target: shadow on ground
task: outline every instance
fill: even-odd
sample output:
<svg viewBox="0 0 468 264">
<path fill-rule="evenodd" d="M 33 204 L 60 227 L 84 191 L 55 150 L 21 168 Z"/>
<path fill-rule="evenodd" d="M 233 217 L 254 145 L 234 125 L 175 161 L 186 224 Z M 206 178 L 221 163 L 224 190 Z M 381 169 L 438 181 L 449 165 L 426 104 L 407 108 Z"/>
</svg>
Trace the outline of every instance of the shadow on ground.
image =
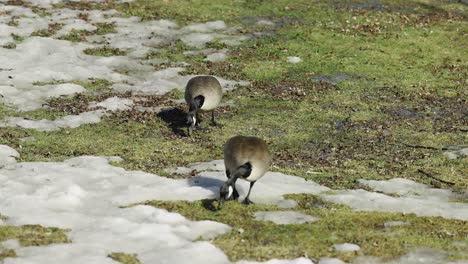
<svg viewBox="0 0 468 264">
<path fill-rule="evenodd" d="M 187 127 L 186 121 L 186 117 L 187 115 L 182 109 L 176 108 L 165 108 L 167 109 L 163 109 L 159 114 L 158 112 L 158 117 L 168 124 L 170 129 L 172 130 L 174 134 L 181 136 L 188 136 L 186 131 L 183 130 Z"/>
</svg>

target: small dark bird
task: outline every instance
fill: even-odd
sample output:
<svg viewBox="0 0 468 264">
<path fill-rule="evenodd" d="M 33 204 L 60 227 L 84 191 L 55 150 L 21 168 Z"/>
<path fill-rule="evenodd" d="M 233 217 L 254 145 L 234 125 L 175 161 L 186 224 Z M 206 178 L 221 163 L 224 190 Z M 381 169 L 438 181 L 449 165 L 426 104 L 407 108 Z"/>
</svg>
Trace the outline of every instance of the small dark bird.
<svg viewBox="0 0 468 264">
<path fill-rule="evenodd" d="M 190 136 L 195 126 L 198 128 L 199 127 L 200 119 L 198 113 L 199 110 L 208 111 L 212 110 L 211 124 L 215 126 L 218 125 L 215 119 L 214 109 L 218 106 L 221 100 L 222 96 L 222 88 L 219 82 L 215 77 L 211 76 L 197 76 L 190 79 L 187 84 L 185 90 L 185 100 L 189 106 L 189 111 L 187 115 L 188 135 Z"/>
<path fill-rule="evenodd" d="M 220 188 L 219 207 L 221 207 L 225 200 L 236 200 L 239 196 L 235 186 L 237 179 L 240 178 L 250 182 L 250 185 L 248 193 L 243 202 L 245 204 L 251 204 L 249 197 L 254 184 L 254 183 L 266 173 L 271 163 L 271 155 L 264 140 L 256 137 L 236 136 L 229 139 L 224 146 L 224 162 L 226 170 L 226 174 L 228 179 Z"/>
</svg>

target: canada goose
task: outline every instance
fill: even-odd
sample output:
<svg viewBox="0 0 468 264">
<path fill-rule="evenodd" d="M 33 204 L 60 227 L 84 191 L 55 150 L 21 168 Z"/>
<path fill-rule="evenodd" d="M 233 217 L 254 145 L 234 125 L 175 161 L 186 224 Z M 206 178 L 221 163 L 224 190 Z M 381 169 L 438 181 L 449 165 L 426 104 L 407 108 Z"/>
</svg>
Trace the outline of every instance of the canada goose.
<svg viewBox="0 0 468 264">
<path fill-rule="evenodd" d="M 199 127 L 200 119 L 199 121 L 198 110 L 208 111 L 211 110 L 212 112 L 212 117 L 211 121 L 212 125 L 218 125 L 215 120 L 214 110 L 220 102 L 222 97 L 222 90 L 221 86 L 219 82 L 215 77 L 211 76 L 197 76 L 190 79 L 187 84 L 185 90 L 185 100 L 189 106 L 189 111 L 187 117 L 188 131 L 188 135 L 190 136 L 195 126 Z"/>
<path fill-rule="evenodd" d="M 239 177 L 250 182 L 250 185 L 248 193 L 243 203 L 248 204 L 252 203 L 249 198 L 252 189 L 255 182 L 265 174 L 269 167 L 271 162 L 271 156 L 266 143 L 261 139 L 256 137 L 234 136 L 227 141 L 224 147 L 224 162 L 228 179 L 220 188 L 220 192 L 219 207 L 221 207 L 225 200 L 237 200 L 239 195 L 235 187 L 236 181 Z"/>
</svg>

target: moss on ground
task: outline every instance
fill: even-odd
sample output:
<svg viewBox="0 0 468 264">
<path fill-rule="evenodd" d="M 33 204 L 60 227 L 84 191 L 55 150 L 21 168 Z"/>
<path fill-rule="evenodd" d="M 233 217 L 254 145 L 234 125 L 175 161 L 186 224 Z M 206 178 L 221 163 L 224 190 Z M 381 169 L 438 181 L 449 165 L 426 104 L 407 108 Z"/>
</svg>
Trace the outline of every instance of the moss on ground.
<svg viewBox="0 0 468 264">
<path fill-rule="evenodd" d="M 50 227 L 49 228 L 36 225 L 26 225 L 22 226 L 0 226 L 0 242 L 7 240 L 13 239 L 17 239 L 21 246 L 37 246 L 46 245 L 54 243 L 66 243 L 70 242 L 65 233 L 67 231 L 61 229 Z M 16 253 L 12 249 L 7 249 L 0 252 L 0 261 L 8 257 L 16 257 Z"/>
<path fill-rule="evenodd" d="M 102 46 L 104 47 L 94 48 L 89 48 L 84 50 L 83 52 L 88 55 L 101 56 L 107 57 L 114 56 L 121 56 L 126 55 L 126 52 L 117 48 L 107 47 L 109 46 Z"/>
<path fill-rule="evenodd" d="M 109 257 L 116 261 L 120 262 L 124 264 L 139 264 L 141 263 L 136 256 L 132 254 L 120 253 L 112 253 L 108 255 L 110 256 Z"/>
</svg>

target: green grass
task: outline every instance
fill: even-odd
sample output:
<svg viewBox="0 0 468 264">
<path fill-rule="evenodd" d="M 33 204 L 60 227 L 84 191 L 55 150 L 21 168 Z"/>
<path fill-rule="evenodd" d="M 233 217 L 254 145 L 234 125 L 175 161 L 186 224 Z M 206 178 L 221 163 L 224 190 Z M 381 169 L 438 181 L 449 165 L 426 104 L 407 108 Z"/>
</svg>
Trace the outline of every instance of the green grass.
<svg viewBox="0 0 468 264">
<path fill-rule="evenodd" d="M 116 8 L 123 16 L 140 16 L 143 20 L 166 19 L 177 22 L 180 26 L 219 19 L 231 26 L 239 26 L 244 34 L 263 33 L 263 37 L 254 37 L 238 46 L 229 48 L 228 61 L 213 63 L 203 61 L 204 55 L 186 56 L 182 52 L 189 50 L 180 40 L 149 55 L 148 59 L 163 58 L 173 62 L 189 62 L 184 74 L 212 74 L 229 79 L 250 81 L 251 85 L 226 93 L 222 101 L 234 101 L 234 106 L 219 108 L 216 113 L 223 129 L 207 126 L 208 114 L 204 114 L 203 130 L 188 138 L 175 132 L 170 123 L 156 114 L 127 111 L 117 113 L 96 124 L 46 133 L 16 128 L 1 129 L 0 143 L 15 147 L 21 154 L 20 161 L 57 161 L 80 155 L 116 155 L 124 158 L 121 166 L 165 175 L 163 169 L 188 163 L 222 158 L 222 146 L 227 139 L 236 134 L 260 136 L 266 140 L 274 156 L 272 170 L 303 177 L 335 189 L 355 188 L 357 179 L 382 180 L 401 177 L 442 188 L 451 188 L 462 192 L 468 189 L 466 158 L 450 160 L 443 156 L 444 147 L 468 145 L 466 116 L 468 67 L 466 56 L 466 5 L 452 1 L 419 0 L 403 1 L 381 0 L 382 6 L 371 7 L 368 1 L 224 1 L 219 0 L 169 1 L 138 0 L 130 3 L 116 4 L 109 0 L 102 4 L 83 2 L 68 2 L 55 6 L 83 10 Z M 342 255 L 329 250 L 334 243 L 351 242 L 362 246 L 362 254 L 389 257 L 396 257 L 417 247 L 431 247 L 449 251 L 453 259 L 464 258 L 452 241 L 467 241 L 467 222 L 431 217 L 418 217 L 411 215 L 354 212 L 345 207 L 327 204 L 313 196 L 295 195 L 300 205 L 296 210 L 321 218 L 317 223 L 281 226 L 251 220 L 255 211 L 277 209 L 266 205 L 245 206 L 231 202 L 221 211 L 206 210 L 207 202 L 149 202 L 149 204 L 178 212 L 194 220 L 210 219 L 234 226 L 233 232 L 213 240 L 232 260 L 249 259 L 263 260 L 275 257 L 288 258 L 302 256 L 305 252 L 309 257 L 335 256 L 351 261 L 356 255 Z M 34 118 L 55 118 L 65 114 L 77 114 L 85 110 L 90 101 L 103 100 L 116 94 L 109 91 L 111 83 L 105 80 L 90 80 L 86 82 L 74 82 L 87 88 L 88 93 L 50 100 L 48 109 L 19 114 L 0 106 L 0 116 L 24 115 Z M 183 94 L 179 89 L 166 96 L 147 96 L 139 104 L 146 106 L 172 106 L 171 99 L 183 99 Z M 72 41 L 79 41 L 89 34 L 104 34 L 114 31 L 112 24 L 99 25 L 96 32 L 75 32 L 65 37 Z M 125 51 L 104 47 L 86 50 L 87 54 L 102 56 L 124 55 Z M 131 254 L 116 253 L 113 258 L 125 263 L 138 263 Z M 410 222 L 407 226 L 384 229 L 381 224 L 390 220 Z M 275 23 L 274 27 L 254 25 L 258 18 L 269 19 Z M 49 37 L 61 28 L 58 24 L 37 35 Z M 184 107 L 178 107 L 171 117 L 180 122 L 183 118 Z M 286 63 L 287 56 L 299 56 L 303 61 L 296 64 Z M 206 45 L 211 48 L 226 48 L 215 41 Z M 36 140 L 25 142 L 19 139 L 32 135 Z M 247 220 L 243 223 L 235 220 L 240 216 Z M 240 227 L 246 231 L 241 234 L 237 232 Z M 433 178 L 418 171 L 428 172 Z"/>
<path fill-rule="evenodd" d="M 83 52 L 88 55 L 101 56 L 107 57 L 114 56 L 121 56 L 126 55 L 126 52 L 117 48 L 107 47 L 109 46 L 102 46 L 104 47 L 96 48 L 89 48 L 84 50 Z"/>
<path fill-rule="evenodd" d="M 32 84 L 35 85 L 41 86 L 48 85 L 53 85 L 67 83 L 72 83 L 83 86 L 85 88 L 89 91 L 105 91 L 109 90 L 109 89 L 112 84 L 112 83 L 104 79 L 94 78 L 89 78 L 89 79 L 85 81 L 81 80 L 77 80 L 69 81 L 60 80 L 49 82 L 36 82 Z"/>
<path fill-rule="evenodd" d="M 124 264 L 138 264 L 142 263 L 137 259 L 138 258 L 134 255 L 122 253 L 112 253 L 108 255 L 110 256 L 109 257 L 116 261 L 120 262 Z"/>
<path fill-rule="evenodd" d="M 60 39 L 67 40 L 73 42 L 80 42 L 86 40 L 86 37 L 92 35 L 103 35 L 111 33 L 115 33 L 116 31 L 114 27 L 114 24 L 110 23 L 93 23 L 93 24 L 96 28 L 97 29 L 91 31 L 83 30 L 78 30 L 72 29 L 68 34 L 61 37 L 60 38 Z M 103 56 L 105 55 L 101 55 L 99 56 Z"/>
<path fill-rule="evenodd" d="M 266 260 L 274 258 L 294 258 L 306 255 L 315 260 L 325 256 L 338 257 L 345 261 L 350 261 L 358 255 L 380 256 L 388 259 L 403 254 L 412 248 L 427 247 L 456 252 L 451 256 L 456 259 L 462 255 L 462 251 L 451 242 L 456 241 L 462 241 L 467 242 L 468 226 L 466 221 L 450 220 L 434 217 L 417 217 L 413 215 L 407 215 L 387 213 L 354 212 L 344 206 L 339 206 L 327 203 L 312 195 L 291 195 L 287 197 L 297 200 L 299 204 L 294 210 L 320 218 L 316 223 L 279 225 L 273 223 L 254 220 L 254 213 L 258 211 L 266 211 L 283 210 L 272 206 L 258 205 L 246 206 L 236 202 L 229 202 L 220 210 L 213 210 L 217 203 L 210 200 L 191 202 L 174 202 L 150 201 L 145 204 L 167 209 L 181 214 L 192 220 L 211 220 L 228 224 L 232 227 L 232 231 L 214 239 L 213 243 L 222 249 L 233 262 L 243 259 L 254 260 Z M 361 248 L 360 253 L 340 253 L 332 250 L 332 245 L 341 243 L 357 243 Z M 384 223 L 388 221 L 406 221 L 407 225 L 385 228 Z"/>
<path fill-rule="evenodd" d="M 0 242 L 11 239 L 17 239 L 21 246 L 37 246 L 46 245 L 54 243 L 66 243 L 70 242 L 65 233 L 66 230 L 62 230 L 57 228 L 50 227 L 48 228 L 36 225 L 26 225 L 22 226 L 0 226 Z M 0 249 L 0 261 L 8 257 L 16 257 L 16 253 L 12 250 L 7 250 L 1 251 Z"/>
</svg>

